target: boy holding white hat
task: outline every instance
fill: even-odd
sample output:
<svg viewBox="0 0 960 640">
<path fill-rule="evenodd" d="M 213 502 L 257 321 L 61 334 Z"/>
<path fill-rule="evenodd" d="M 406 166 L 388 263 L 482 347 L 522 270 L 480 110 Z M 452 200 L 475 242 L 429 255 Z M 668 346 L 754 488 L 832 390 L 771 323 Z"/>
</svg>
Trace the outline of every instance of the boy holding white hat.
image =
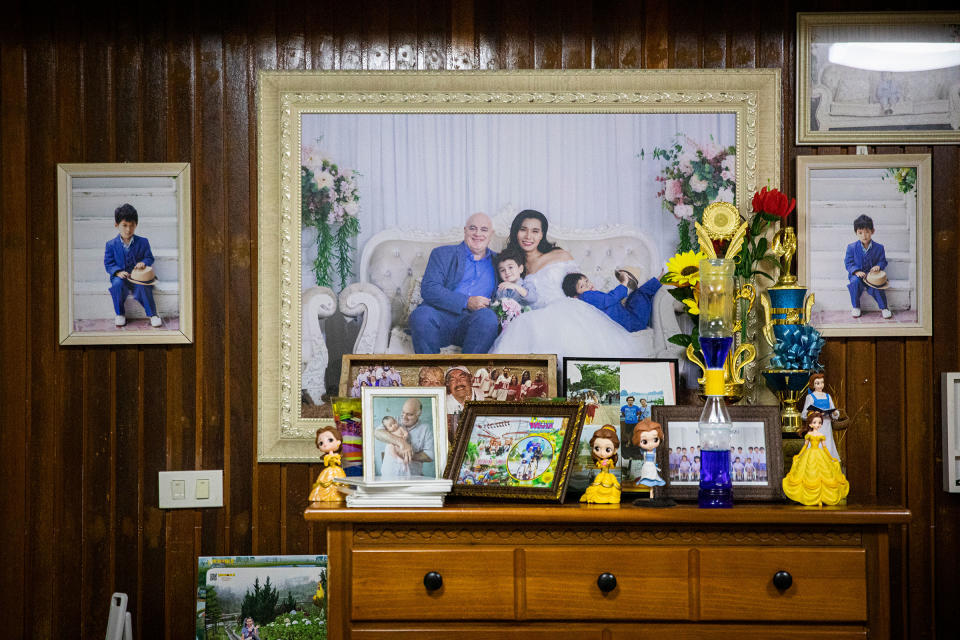
<svg viewBox="0 0 960 640">
<path fill-rule="evenodd" d="M 884 270 L 887 266 L 884 247 L 880 244 L 871 240 L 874 233 L 873 219 L 866 215 L 859 215 L 853 224 L 858 240 L 847 246 L 844 261 L 849 280 L 848 289 L 850 293 L 852 309 L 851 315 L 856 318 L 861 316 L 860 299 L 865 290 L 876 301 L 884 319 L 892 318 L 892 313 L 888 308 L 884 290 L 889 286 Z"/>
<path fill-rule="evenodd" d="M 135 300 L 141 304 L 153 327 L 160 327 L 162 323 L 154 302 L 152 287 L 156 280 L 153 270 L 154 257 L 147 239 L 134 233 L 138 224 L 138 215 L 136 209 L 126 202 L 115 210 L 115 226 L 118 230 L 118 235 L 105 244 L 104 266 L 110 278 L 110 293 L 113 301 L 115 313 L 115 326 L 125 326 L 124 301 L 128 293 L 132 290 Z"/>
</svg>

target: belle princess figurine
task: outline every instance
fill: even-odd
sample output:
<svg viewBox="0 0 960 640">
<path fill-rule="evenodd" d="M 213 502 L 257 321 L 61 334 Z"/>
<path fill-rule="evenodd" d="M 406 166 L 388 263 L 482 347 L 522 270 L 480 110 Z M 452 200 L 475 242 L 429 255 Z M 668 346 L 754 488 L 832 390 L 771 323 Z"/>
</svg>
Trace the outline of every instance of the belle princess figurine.
<svg viewBox="0 0 960 640">
<path fill-rule="evenodd" d="M 330 502 L 341 503 L 345 502 L 345 497 L 338 489 L 337 479 L 347 477 L 341 466 L 342 434 L 336 426 L 325 426 L 316 431 L 316 447 L 325 454 L 323 459 L 325 468 L 320 473 L 309 494 L 309 500 L 315 502 Z"/>
<path fill-rule="evenodd" d="M 668 507 L 675 506 L 676 502 L 671 498 L 655 498 L 655 488 L 664 486 L 665 482 L 659 474 L 659 469 L 656 464 L 656 453 L 657 449 L 664 439 L 664 435 L 661 424 L 646 419 L 639 422 L 633 431 L 632 442 L 643 450 L 643 461 L 640 471 L 640 476 L 636 481 L 638 485 L 647 486 L 650 490 L 649 499 L 639 499 L 634 501 L 634 505 L 650 507 Z"/>
<path fill-rule="evenodd" d="M 792 467 L 782 482 L 783 491 L 788 498 L 808 506 L 836 505 L 845 499 L 849 491 L 849 484 L 841 470 L 839 460 L 830 454 L 824 443 L 826 436 L 822 433 L 823 417 L 818 411 L 810 410 L 807 415 L 804 433 L 805 445 L 794 458 Z"/>
<path fill-rule="evenodd" d="M 581 502 L 605 504 L 620 504 L 621 486 L 611 470 L 617 464 L 618 458 L 617 452 L 620 442 L 615 429 L 610 425 L 605 425 L 594 433 L 589 442 L 592 457 L 600 471 L 595 477 L 592 483 L 581 498 Z"/>
<path fill-rule="evenodd" d="M 801 418 L 805 420 L 809 410 L 819 411 L 822 415 L 823 425 L 820 431 L 825 437 L 825 445 L 831 456 L 839 460 L 840 458 L 832 430 L 832 420 L 841 417 L 830 394 L 825 391 L 825 377 L 823 373 L 815 373 L 810 376 L 808 386 L 809 390 L 801 412 Z"/>
</svg>

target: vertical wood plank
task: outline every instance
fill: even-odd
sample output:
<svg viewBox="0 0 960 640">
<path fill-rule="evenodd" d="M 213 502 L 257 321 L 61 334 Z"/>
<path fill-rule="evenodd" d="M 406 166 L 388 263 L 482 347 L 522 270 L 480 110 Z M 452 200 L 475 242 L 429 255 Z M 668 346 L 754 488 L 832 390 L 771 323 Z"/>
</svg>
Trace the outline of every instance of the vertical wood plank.
<svg viewBox="0 0 960 640">
<path fill-rule="evenodd" d="M 61 403 L 61 422 L 58 461 L 58 478 L 54 485 L 59 504 L 56 522 L 61 541 L 77 541 L 83 538 L 83 464 L 74 458 L 72 464 L 63 462 L 74 452 L 83 452 L 83 395 L 76 390 L 84 381 L 83 369 L 84 355 L 82 349 L 71 348 L 58 350 L 59 380 L 72 392 L 59 394 Z M 63 162 L 80 162 L 83 157 L 83 128 L 76 125 L 82 121 L 82 64 L 79 7 L 72 6 L 56 13 L 54 27 L 57 52 L 56 78 L 57 110 L 57 159 Z M 82 554 L 78 554 L 76 544 L 60 542 L 58 546 L 57 610 L 50 613 L 55 619 L 55 633 L 63 637 L 70 634 L 73 621 L 79 620 L 81 615 L 80 599 L 75 595 L 83 588 L 82 575 Z"/>
<path fill-rule="evenodd" d="M 417 32 L 417 17 L 414 12 L 406 11 L 392 11 L 389 15 L 390 35 L 389 39 L 390 45 L 390 68 L 400 70 L 415 69 L 417 64 L 418 37 Z"/>
<path fill-rule="evenodd" d="M 438 70 L 447 68 L 447 57 L 449 49 L 450 3 L 439 0 L 418 0 L 418 28 L 419 44 L 417 56 L 418 68 L 426 70 Z"/>
<path fill-rule="evenodd" d="M 27 523 L 27 460 L 29 432 L 31 423 L 30 406 L 26 400 L 30 395 L 29 321 L 29 290 L 16 275 L 28 272 L 28 239 L 29 235 L 26 176 L 24 170 L 27 154 L 27 82 L 22 21 L 18 7 L 11 12 L 1 29 L 0 48 L 0 240 L 3 246 L 0 254 L 0 357 L 5 364 L 0 370 L 0 420 L 4 426 L 0 430 L 0 449 L 7 453 L 8 460 L 0 468 L 0 511 L 9 522 Z M 0 591 L 5 594 L 7 613 L 7 633 L 12 637 L 27 637 L 26 581 L 27 569 L 25 562 L 27 547 L 26 527 L 22 526 L 0 527 L 0 563 L 5 569 L 0 574 Z"/>
<path fill-rule="evenodd" d="M 256 162 L 249 136 L 224 134 L 224 200 L 226 207 L 226 274 L 231 286 L 225 289 L 226 358 L 224 379 L 226 415 L 223 434 L 224 496 L 226 527 L 226 554 L 248 553 L 252 546 L 252 487 L 251 470 L 255 468 L 256 421 L 253 404 L 248 399 L 255 397 L 255 366 L 249 345 L 256 343 L 253 263 L 255 259 L 256 209 L 251 207 L 251 187 L 256 184 Z M 224 37 L 224 125 L 239 131 L 252 131 L 254 126 L 249 98 L 252 88 L 248 57 L 248 42 L 242 25 L 229 25 Z"/>
<path fill-rule="evenodd" d="M 455 0 L 451 3 L 450 18 L 450 47 L 447 60 L 448 68 L 456 70 L 464 70 L 478 68 L 477 52 L 475 36 L 474 7 L 472 0 Z"/>
<path fill-rule="evenodd" d="M 198 19 L 200 27 L 196 83 L 197 103 L 196 129 L 197 153 L 194 169 L 198 190 L 194 199 L 196 218 L 199 222 L 194 231 L 197 299 L 196 305 L 199 415 L 198 438 L 201 449 L 198 453 L 196 469 L 224 469 L 225 389 L 228 367 L 225 342 L 228 338 L 227 324 L 230 312 L 225 292 L 230 288 L 226 261 L 228 215 L 224 206 L 227 196 L 224 174 L 226 162 L 224 140 L 229 134 L 224 119 L 223 41 L 216 22 Z M 202 516 L 201 554 L 206 555 L 222 555 L 227 550 L 224 541 L 225 509 L 203 509 Z M 282 56 L 296 45 L 278 47 Z M 302 56 L 294 56 L 290 63 L 302 63 Z"/>
<path fill-rule="evenodd" d="M 905 442 L 907 429 L 911 428 L 906 419 L 906 399 L 904 394 L 906 366 L 903 341 L 899 339 L 884 339 L 877 342 L 877 408 L 878 434 L 884 434 L 876 439 L 877 455 L 877 499 L 884 504 L 903 504 L 905 500 L 905 485 L 906 481 L 902 461 L 902 449 L 893 443 Z"/>
<path fill-rule="evenodd" d="M 512 2 L 508 0 L 501 0 L 500 9 L 500 41 L 502 49 L 501 58 L 504 69 L 526 69 L 535 68 L 534 42 L 531 32 L 532 28 L 532 19 L 528 1 Z"/>
<path fill-rule="evenodd" d="M 578 0 L 565 0 L 561 5 L 562 12 L 561 31 L 561 68 L 568 69 L 579 69 L 590 68 L 591 62 L 593 14 L 591 4 L 582 2 Z"/>
<path fill-rule="evenodd" d="M 669 15 L 671 51 L 670 55 L 670 68 L 698 68 L 702 66 L 701 46 L 703 42 L 700 31 L 700 23 L 703 13 L 701 7 L 692 2 L 678 4 L 671 7 Z"/>
<path fill-rule="evenodd" d="M 333 15 L 334 7 L 325 3 L 315 7 L 300 18 L 304 21 L 305 39 L 306 63 L 307 69 L 316 69 L 331 70 L 336 68 L 337 54 L 337 47 L 334 37 L 334 29 L 335 19 Z M 251 31 L 248 26 L 247 31 Z"/>
<path fill-rule="evenodd" d="M 362 44 L 363 67 L 370 70 L 386 70 L 390 68 L 390 41 L 389 36 L 390 10 L 391 4 L 384 0 L 374 0 L 363 4 L 362 27 Z"/>
<path fill-rule="evenodd" d="M 643 67 L 650 69 L 661 69 L 670 67 L 669 52 L 669 26 L 670 12 L 668 3 L 652 2 L 646 4 L 644 27 L 643 50 Z"/>
<path fill-rule="evenodd" d="M 355 70 L 363 68 L 363 61 L 361 35 L 361 5 L 357 3 L 352 5 L 343 5 L 341 10 L 336 11 L 336 26 L 339 43 L 339 53 L 338 68 L 346 70 Z M 282 60 L 277 60 L 277 66 L 282 69 Z"/>
<path fill-rule="evenodd" d="M 502 68 L 502 61 L 500 57 L 500 41 L 497 27 L 498 15 L 498 7 L 496 3 L 490 2 L 476 3 L 473 8 L 473 17 L 476 45 L 477 69 L 496 70 Z"/>
<path fill-rule="evenodd" d="M 553 3 L 548 0 L 539 0 L 532 5 L 535 19 L 532 23 L 534 54 L 534 69 L 562 69 L 562 45 L 561 14 L 553 10 Z"/>
<path fill-rule="evenodd" d="M 616 52 L 617 68 L 643 68 L 645 64 L 645 18 L 644 13 L 640 6 L 627 3 L 616 3 L 611 11 L 615 14 L 616 30 Z"/>
<path fill-rule="evenodd" d="M 847 352 L 846 377 L 848 410 L 857 413 L 857 419 L 851 421 L 847 431 L 847 448 L 846 474 L 851 486 L 849 501 L 864 500 L 875 497 L 876 491 L 875 479 L 876 441 L 875 435 L 878 422 L 876 410 L 877 387 L 876 372 L 876 345 L 871 339 L 848 339 Z"/>
</svg>

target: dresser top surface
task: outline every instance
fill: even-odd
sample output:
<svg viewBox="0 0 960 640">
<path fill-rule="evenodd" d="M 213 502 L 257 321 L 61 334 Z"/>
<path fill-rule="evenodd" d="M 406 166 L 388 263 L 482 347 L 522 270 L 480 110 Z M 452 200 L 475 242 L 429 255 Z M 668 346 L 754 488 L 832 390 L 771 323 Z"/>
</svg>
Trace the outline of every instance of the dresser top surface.
<svg viewBox="0 0 960 640">
<path fill-rule="evenodd" d="M 901 506 L 860 504 L 820 508 L 789 504 L 738 504 L 729 509 L 700 509 L 694 505 L 684 504 L 669 508 L 640 508 L 628 503 L 617 505 L 494 503 L 462 502 L 450 500 L 443 508 L 351 508 L 329 503 L 311 503 L 304 513 L 305 520 L 319 522 L 345 522 L 368 523 L 378 522 L 439 523 L 539 523 L 594 524 L 599 522 L 623 524 L 783 524 L 810 525 L 889 525 L 908 523 L 912 512 Z"/>
</svg>

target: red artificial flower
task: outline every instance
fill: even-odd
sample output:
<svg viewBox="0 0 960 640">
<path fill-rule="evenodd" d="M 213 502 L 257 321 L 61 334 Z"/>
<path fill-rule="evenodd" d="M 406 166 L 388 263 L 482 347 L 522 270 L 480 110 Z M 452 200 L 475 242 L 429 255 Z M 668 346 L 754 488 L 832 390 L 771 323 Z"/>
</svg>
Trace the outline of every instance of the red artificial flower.
<svg viewBox="0 0 960 640">
<path fill-rule="evenodd" d="M 760 191 L 756 192 L 752 201 L 752 205 L 754 213 L 765 213 L 776 216 L 784 220 L 792 212 L 796 205 L 796 201 L 793 197 L 788 200 L 786 196 L 776 189 L 769 190 L 764 186 Z"/>
</svg>

